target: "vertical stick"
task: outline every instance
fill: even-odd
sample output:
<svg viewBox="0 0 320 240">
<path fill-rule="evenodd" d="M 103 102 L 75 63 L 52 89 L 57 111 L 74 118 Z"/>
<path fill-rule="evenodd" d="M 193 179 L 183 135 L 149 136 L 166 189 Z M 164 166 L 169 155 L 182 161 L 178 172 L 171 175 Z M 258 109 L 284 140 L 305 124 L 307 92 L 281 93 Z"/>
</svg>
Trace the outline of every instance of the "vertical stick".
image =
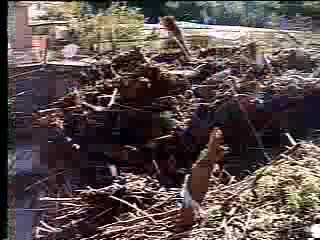
<svg viewBox="0 0 320 240">
<path fill-rule="evenodd" d="M 48 37 L 45 37 L 44 40 L 44 48 L 43 63 L 46 64 L 47 64 L 47 58 L 48 44 Z"/>
</svg>

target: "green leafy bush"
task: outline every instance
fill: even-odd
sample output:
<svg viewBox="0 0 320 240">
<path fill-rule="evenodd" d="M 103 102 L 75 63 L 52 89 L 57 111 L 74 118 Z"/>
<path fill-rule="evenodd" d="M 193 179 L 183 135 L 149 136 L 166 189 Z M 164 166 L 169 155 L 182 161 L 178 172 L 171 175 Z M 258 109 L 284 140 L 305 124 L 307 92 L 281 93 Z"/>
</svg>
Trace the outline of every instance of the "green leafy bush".
<svg viewBox="0 0 320 240">
<path fill-rule="evenodd" d="M 143 34 L 144 20 L 144 16 L 143 14 L 133 13 L 129 12 L 127 7 L 116 7 L 112 10 L 113 24 L 112 26 L 113 38 L 117 40 L 133 40 L 141 38 Z"/>
<path fill-rule="evenodd" d="M 75 14 L 76 11 L 73 12 L 78 19 L 72 27 L 74 31 L 78 33 L 80 47 L 84 49 L 92 49 L 95 44 L 103 42 L 111 42 L 112 46 L 117 48 L 117 41 L 134 41 L 140 39 L 143 35 L 143 27 L 144 15 L 142 14 L 129 12 L 127 7 L 114 6 L 112 9 L 112 16 L 95 15 L 91 16 L 83 16 L 80 14 Z"/>
</svg>

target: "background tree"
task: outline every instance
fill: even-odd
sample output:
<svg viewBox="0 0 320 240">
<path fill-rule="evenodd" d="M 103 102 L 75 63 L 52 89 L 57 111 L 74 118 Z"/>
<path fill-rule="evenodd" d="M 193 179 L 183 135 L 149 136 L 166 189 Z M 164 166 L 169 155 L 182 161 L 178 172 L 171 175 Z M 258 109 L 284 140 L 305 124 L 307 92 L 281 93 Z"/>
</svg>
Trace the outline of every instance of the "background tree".
<svg viewBox="0 0 320 240">
<path fill-rule="evenodd" d="M 97 2 L 83 1 L 72 1 L 68 2 L 61 2 L 61 8 L 65 19 L 70 21 L 70 30 L 73 31 L 75 36 L 78 36 L 78 41 L 72 39 L 80 45 L 81 49 L 90 50 L 94 49 L 94 46 L 105 40 L 114 41 L 127 39 L 128 40 L 134 40 L 141 37 L 143 33 L 143 21 L 144 17 L 143 12 L 134 13 L 129 11 L 127 7 L 118 6 L 117 2 L 112 3 L 112 1 Z"/>
<path fill-rule="evenodd" d="M 308 16 L 310 16 L 316 19 L 320 19 L 320 1 L 304 1 L 303 6 L 303 15 Z"/>
<path fill-rule="evenodd" d="M 216 19 L 216 24 L 225 25 L 254 25 L 262 27 L 266 22 L 270 21 L 271 16 L 276 16 L 289 15 L 295 17 L 297 12 L 305 16 L 311 16 L 315 18 L 320 18 L 320 1 L 209 1 L 205 2 L 201 1 L 190 1 L 186 2 L 182 1 L 160 1 L 160 16 L 171 15 L 175 16 L 177 20 L 182 21 L 200 20 L 203 21 L 204 17 L 207 16 L 212 17 Z M 201 12 L 206 14 L 198 14 Z"/>
</svg>

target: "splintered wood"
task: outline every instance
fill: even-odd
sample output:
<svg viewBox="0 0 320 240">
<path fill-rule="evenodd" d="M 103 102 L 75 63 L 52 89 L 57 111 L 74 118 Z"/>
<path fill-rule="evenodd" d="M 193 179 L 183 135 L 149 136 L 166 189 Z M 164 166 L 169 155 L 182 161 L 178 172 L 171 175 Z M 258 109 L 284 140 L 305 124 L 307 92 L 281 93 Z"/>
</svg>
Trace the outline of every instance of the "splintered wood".
<svg viewBox="0 0 320 240">
<path fill-rule="evenodd" d="M 219 168 L 223 161 L 224 151 L 221 147 L 223 143 L 223 137 L 222 133 L 220 129 L 214 129 L 210 134 L 210 139 L 208 145 L 208 152 L 207 156 L 198 159 L 195 163 L 192 168 L 192 174 L 190 180 L 188 184 L 188 188 L 191 194 L 193 200 L 199 203 L 202 201 L 208 189 L 209 184 L 209 180 L 212 174 L 213 169 L 217 165 L 219 165 Z M 222 171 L 222 169 L 218 170 Z"/>
<path fill-rule="evenodd" d="M 181 210 L 178 219 L 177 226 L 177 230 L 180 230 L 186 227 L 191 226 L 194 222 L 194 214 L 196 213 L 200 214 L 200 205 L 205 196 L 208 191 L 213 169 L 217 164 L 219 167 L 219 171 L 223 171 L 222 166 L 224 154 L 224 149 L 222 148 L 223 142 L 223 135 L 220 129 L 213 129 L 210 135 L 210 139 L 208 145 L 208 150 L 206 156 L 201 156 L 195 163 L 192 168 L 191 176 L 187 178 L 186 183 L 184 187 L 185 189 L 184 194 L 189 194 L 190 194 L 190 206 L 183 206 Z M 185 195 L 184 198 L 188 197 Z"/>
</svg>

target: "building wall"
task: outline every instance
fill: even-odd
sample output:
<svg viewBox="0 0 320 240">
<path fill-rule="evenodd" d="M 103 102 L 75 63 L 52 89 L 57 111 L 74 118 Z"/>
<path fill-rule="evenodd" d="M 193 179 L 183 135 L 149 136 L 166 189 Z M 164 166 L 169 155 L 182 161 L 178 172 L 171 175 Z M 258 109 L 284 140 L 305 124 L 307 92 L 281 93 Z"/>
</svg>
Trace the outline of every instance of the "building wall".
<svg viewBox="0 0 320 240">
<path fill-rule="evenodd" d="M 32 46 L 32 28 L 28 26 L 28 6 L 16 6 L 16 31 L 15 48 L 18 49 L 31 48 Z"/>
<path fill-rule="evenodd" d="M 16 23 L 16 2 L 12 1 L 9 1 L 8 4 L 8 10 L 7 23 L 8 41 L 10 44 L 13 49 L 15 45 L 15 41 Z"/>
</svg>

